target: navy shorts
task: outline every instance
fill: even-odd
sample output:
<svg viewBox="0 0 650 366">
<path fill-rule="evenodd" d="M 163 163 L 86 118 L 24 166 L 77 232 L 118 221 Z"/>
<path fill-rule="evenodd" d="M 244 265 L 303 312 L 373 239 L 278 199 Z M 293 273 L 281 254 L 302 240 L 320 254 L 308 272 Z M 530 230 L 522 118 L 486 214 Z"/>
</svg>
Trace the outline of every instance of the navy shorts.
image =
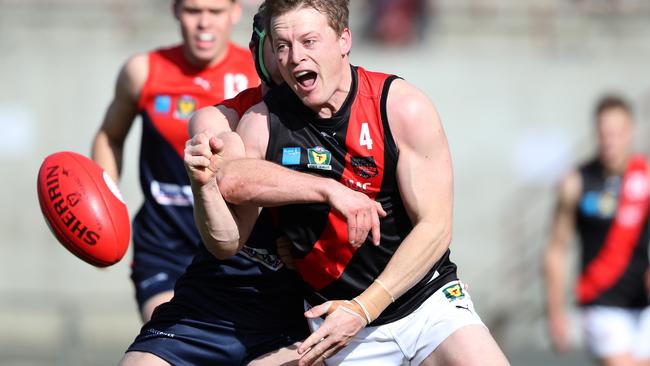
<svg viewBox="0 0 650 366">
<path fill-rule="evenodd" d="M 168 291 L 173 291 L 177 281 L 185 272 L 195 255 L 188 255 L 184 256 L 180 254 L 172 261 L 147 252 L 137 253 L 138 249 L 135 249 L 134 260 L 132 265 L 131 278 L 134 285 L 136 300 L 140 309 L 142 309 L 145 302 L 157 294 Z"/>
<path fill-rule="evenodd" d="M 202 319 L 191 314 L 192 310 L 171 302 L 160 305 L 155 311 L 151 321 L 143 326 L 140 333 L 127 351 L 139 351 L 153 354 L 173 365 L 243 365 L 266 353 L 288 346 L 305 339 L 309 333 L 306 323 L 301 313 L 291 317 L 296 321 L 289 321 L 281 326 L 265 327 L 263 314 L 258 314 L 261 323 L 258 327 L 241 326 L 235 321 L 223 319 Z M 247 324 L 251 320 L 249 316 L 246 320 Z"/>
</svg>

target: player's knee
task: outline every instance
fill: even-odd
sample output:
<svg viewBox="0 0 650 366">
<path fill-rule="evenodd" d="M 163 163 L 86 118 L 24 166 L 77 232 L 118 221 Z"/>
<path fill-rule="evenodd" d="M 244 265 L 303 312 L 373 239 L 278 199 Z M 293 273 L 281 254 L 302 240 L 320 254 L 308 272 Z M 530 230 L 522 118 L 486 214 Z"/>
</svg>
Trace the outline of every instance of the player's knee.
<svg viewBox="0 0 650 366">
<path fill-rule="evenodd" d="M 132 351 L 126 353 L 120 362 L 118 366 L 172 366 L 169 363 L 154 355 L 149 353 Z"/>
</svg>

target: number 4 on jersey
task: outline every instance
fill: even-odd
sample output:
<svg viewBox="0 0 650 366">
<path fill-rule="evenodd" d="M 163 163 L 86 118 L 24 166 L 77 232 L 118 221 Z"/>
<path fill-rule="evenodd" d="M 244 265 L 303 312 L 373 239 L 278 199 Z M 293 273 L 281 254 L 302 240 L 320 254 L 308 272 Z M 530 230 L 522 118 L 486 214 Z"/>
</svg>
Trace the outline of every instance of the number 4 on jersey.
<svg viewBox="0 0 650 366">
<path fill-rule="evenodd" d="M 367 122 L 363 122 L 361 128 L 360 136 L 360 140 L 359 142 L 360 146 L 366 146 L 368 150 L 372 150 L 373 141 L 370 135 L 369 127 Z"/>
</svg>

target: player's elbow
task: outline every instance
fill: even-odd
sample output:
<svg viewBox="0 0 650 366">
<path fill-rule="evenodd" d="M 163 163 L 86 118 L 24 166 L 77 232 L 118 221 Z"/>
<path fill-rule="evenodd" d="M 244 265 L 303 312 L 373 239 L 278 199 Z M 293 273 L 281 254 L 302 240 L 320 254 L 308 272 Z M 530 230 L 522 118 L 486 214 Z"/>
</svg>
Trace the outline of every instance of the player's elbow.
<svg viewBox="0 0 650 366">
<path fill-rule="evenodd" d="M 239 245 L 239 238 L 225 241 L 222 240 L 209 244 L 205 242 L 206 249 L 215 257 L 220 260 L 225 260 L 237 254 L 240 248 Z"/>
</svg>

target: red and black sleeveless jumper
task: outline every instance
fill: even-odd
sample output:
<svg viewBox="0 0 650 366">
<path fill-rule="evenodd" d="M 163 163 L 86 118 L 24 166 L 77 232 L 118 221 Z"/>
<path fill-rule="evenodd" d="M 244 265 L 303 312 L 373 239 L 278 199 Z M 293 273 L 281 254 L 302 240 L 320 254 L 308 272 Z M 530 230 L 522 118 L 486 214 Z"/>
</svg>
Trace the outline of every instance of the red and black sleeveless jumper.
<svg viewBox="0 0 650 366">
<path fill-rule="evenodd" d="M 296 170 L 334 179 L 367 195 L 381 204 L 388 216 L 381 220 L 381 244 L 377 247 L 372 244 L 370 238 L 357 250 L 347 242 L 347 223 L 327 205 L 319 204 L 290 205 L 278 208 L 282 228 L 293 243 L 292 252 L 296 267 L 310 288 L 307 299 L 313 306 L 328 300 L 353 298 L 366 289 L 378 277 L 413 226 L 404 208 L 396 180 L 396 167 L 399 153 L 389 127 L 386 110 L 387 96 L 391 83 L 398 77 L 367 71 L 359 67 L 352 67 L 352 81 L 351 90 L 341 109 L 332 118 L 322 119 L 304 105 L 286 84 L 272 89 L 264 98 L 269 110 L 270 136 L 266 159 Z M 448 282 L 456 279 L 456 265 L 450 262 L 448 250 L 423 278 L 393 304 L 387 308 L 373 324 L 378 325 L 397 320 L 411 313 L 439 288 Z"/>
</svg>

